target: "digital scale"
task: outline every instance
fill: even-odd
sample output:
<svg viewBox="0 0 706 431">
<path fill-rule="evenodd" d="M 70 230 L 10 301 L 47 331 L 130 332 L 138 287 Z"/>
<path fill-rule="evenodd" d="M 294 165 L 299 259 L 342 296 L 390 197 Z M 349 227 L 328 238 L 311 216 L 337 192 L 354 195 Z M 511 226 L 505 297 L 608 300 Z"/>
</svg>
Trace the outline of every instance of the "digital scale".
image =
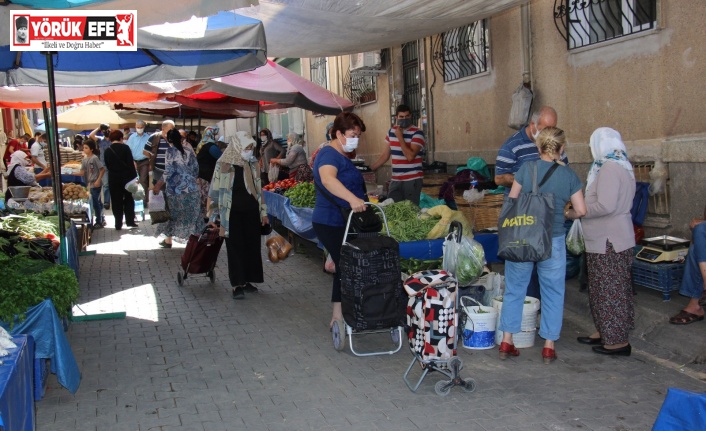
<svg viewBox="0 0 706 431">
<path fill-rule="evenodd" d="M 641 242 L 642 247 L 640 251 L 636 254 L 636 258 L 650 263 L 681 261 L 687 256 L 690 240 L 664 235 L 655 237 L 643 239 Z"/>
</svg>

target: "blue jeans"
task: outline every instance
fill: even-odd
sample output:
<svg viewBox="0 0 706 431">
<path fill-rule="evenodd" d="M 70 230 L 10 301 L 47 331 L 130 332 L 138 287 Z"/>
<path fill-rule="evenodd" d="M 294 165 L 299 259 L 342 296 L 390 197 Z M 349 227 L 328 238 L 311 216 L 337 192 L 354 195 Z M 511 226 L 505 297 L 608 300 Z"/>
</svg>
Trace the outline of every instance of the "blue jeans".
<svg viewBox="0 0 706 431">
<path fill-rule="evenodd" d="M 101 187 L 90 187 L 91 203 L 92 211 L 95 218 L 95 223 L 100 225 L 103 221 L 103 206 L 101 200 Z"/>
<path fill-rule="evenodd" d="M 690 298 L 700 298 L 704 292 L 704 280 L 699 267 L 699 263 L 706 262 L 706 221 L 695 226 L 692 232 L 692 243 L 689 249 L 685 264 L 683 277 L 679 293 Z"/>
<path fill-rule="evenodd" d="M 550 258 L 536 263 L 539 279 L 541 294 L 541 318 L 539 335 L 544 339 L 554 341 L 559 338 L 562 326 L 565 286 L 566 254 L 565 235 L 560 235 L 552 238 L 552 254 Z M 505 267 L 506 285 L 499 328 L 502 332 L 517 333 L 521 331 L 521 322 L 525 296 L 535 262 L 514 262 L 506 261 Z"/>
</svg>

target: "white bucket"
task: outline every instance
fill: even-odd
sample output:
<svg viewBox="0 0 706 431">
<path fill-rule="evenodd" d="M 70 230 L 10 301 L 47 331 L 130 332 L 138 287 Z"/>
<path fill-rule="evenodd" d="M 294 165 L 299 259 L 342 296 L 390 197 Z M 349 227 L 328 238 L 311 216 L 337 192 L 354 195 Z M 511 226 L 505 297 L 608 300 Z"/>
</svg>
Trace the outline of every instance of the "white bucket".
<svg viewBox="0 0 706 431">
<path fill-rule="evenodd" d="M 537 314 L 540 307 L 540 301 L 536 298 L 527 296 L 524 303 L 521 325 L 521 332 L 513 334 L 513 342 L 516 348 L 525 348 L 534 346 L 537 326 Z M 499 325 L 502 312 L 502 297 L 495 297 L 492 301 L 493 306 L 498 312 L 497 320 Z M 502 341 L 502 336 L 503 332 L 498 330 L 495 335 L 495 344 L 500 345 Z"/>
<path fill-rule="evenodd" d="M 498 311 L 495 308 L 482 305 L 472 298 L 464 296 L 461 299 L 462 310 L 464 314 L 466 322 L 461 334 L 463 347 L 469 349 L 490 349 L 495 347 L 494 341 L 496 334 L 496 327 Z M 476 305 L 469 305 L 463 301 L 475 303 Z"/>
</svg>

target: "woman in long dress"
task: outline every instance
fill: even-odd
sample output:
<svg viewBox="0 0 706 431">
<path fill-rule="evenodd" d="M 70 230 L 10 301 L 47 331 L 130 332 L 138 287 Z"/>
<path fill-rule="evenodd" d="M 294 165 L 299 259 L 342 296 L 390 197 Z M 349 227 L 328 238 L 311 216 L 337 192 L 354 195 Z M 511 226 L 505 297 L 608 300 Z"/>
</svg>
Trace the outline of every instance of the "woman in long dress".
<svg viewBox="0 0 706 431">
<path fill-rule="evenodd" d="M 165 234 L 165 239 L 159 244 L 163 248 L 172 248 L 172 237 L 187 239 L 192 234 L 201 232 L 205 224 L 203 219 L 200 215 L 200 195 L 196 181 L 198 174 L 198 164 L 196 156 L 191 146 L 184 146 L 179 131 L 175 129 L 170 129 L 167 134 L 167 140 L 169 144 L 165 157 L 165 169 L 162 177 L 153 188 L 153 193 L 158 194 L 164 187 L 166 201 L 171 217 L 170 221 L 157 225 L 156 235 Z"/>
<path fill-rule="evenodd" d="M 220 231 L 225 240 L 228 257 L 228 269 L 230 282 L 233 289 L 232 294 L 235 299 L 243 299 L 245 292 L 256 292 L 257 288 L 250 283 L 260 283 L 264 282 L 261 252 L 261 226 L 268 224 L 267 209 L 263 199 L 258 160 L 254 157 L 255 141 L 245 132 L 238 132 L 230 138 L 230 142 L 216 164 L 209 193 L 210 202 L 209 206 L 211 223 L 220 218 Z"/>
</svg>

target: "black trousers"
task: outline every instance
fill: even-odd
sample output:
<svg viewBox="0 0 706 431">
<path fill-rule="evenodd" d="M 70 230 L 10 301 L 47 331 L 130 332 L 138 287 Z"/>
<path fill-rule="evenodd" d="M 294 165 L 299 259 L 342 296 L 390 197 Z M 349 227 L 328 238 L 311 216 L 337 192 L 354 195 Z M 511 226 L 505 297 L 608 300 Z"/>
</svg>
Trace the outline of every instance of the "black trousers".
<svg viewBox="0 0 706 431">
<path fill-rule="evenodd" d="M 121 229 L 123 224 L 123 214 L 125 217 L 125 224 L 130 225 L 135 225 L 134 200 L 131 193 L 126 190 L 122 184 L 109 183 L 109 189 L 111 197 L 113 214 L 115 218 L 115 229 Z"/>
<path fill-rule="evenodd" d="M 332 259 L 335 264 L 336 270 L 333 281 L 332 290 L 331 302 L 341 302 L 341 287 L 340 256 L 341 248 L 345 232 L 345 226 L 333 226 L 316 223 L 311 223 L 318 239 L 324 246 L 329 253 Z"/>
</svg>

